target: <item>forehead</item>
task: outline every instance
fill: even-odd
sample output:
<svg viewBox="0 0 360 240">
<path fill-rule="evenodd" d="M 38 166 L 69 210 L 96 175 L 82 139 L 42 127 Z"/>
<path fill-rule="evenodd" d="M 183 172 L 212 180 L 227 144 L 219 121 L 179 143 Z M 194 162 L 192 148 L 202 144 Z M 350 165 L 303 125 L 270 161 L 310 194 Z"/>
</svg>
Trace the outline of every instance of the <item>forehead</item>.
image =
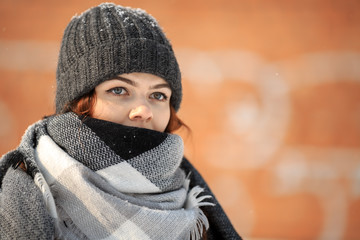
<svg viewBox="0 0 360 240">
<path fill-rule="evenodd" d="M 130 73 L 126 74 L 121 74 L 117 76 L 98 85 L 96 88 L 100 88 L 104 86 L 108 87 L 109 86 L 115 85 L 121 83 L 123 83 L 136 87 L 151 88 L 149 89 L 156 88 L 167 88 L 171 91 L 170 85 L 162 78 L 158 76 L 148 73 Z"/>
<path fill-rule="evenodd" d="M 159 83 L 163 84 L 167 83 L 164 79 L 156 75 L 148 73 L 143 73 L 133 72 L 135 73 L 130 73 L 118 75 L 116 79 L 126 79 L 140 84 L 144 83 L 155 84 L 159 84 Z"/>
</svg>

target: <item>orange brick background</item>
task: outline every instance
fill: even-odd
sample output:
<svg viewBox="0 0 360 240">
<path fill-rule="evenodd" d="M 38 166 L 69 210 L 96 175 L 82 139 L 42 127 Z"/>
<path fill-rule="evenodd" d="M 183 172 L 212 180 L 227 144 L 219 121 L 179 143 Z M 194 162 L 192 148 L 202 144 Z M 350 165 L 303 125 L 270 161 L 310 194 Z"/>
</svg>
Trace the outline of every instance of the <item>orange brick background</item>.
<svg viewBox="0 0 360 240">
<path fill-rule="evenodd" d="M 184 98 L 179 114 L 194 132 L 189 136 L 182 132 L 186 145 L 186 154 L 208 182 L 222 204 L 239 233 L 247 239 L 360 239 L 360 10 L 360 2 L 356 0 L 197 0 L 126 0 L 114 3 L 144 8 L 158 20 L 171 40 L 183 74 Z M 53 112 L 55 73 L 58 51 L 63 31 L 73 15 L 101 2 L 93 0 L 70 1 L 20 0 L 0 0 L 0 156 L 16 146 L 28 125 Z"/>
</svg>

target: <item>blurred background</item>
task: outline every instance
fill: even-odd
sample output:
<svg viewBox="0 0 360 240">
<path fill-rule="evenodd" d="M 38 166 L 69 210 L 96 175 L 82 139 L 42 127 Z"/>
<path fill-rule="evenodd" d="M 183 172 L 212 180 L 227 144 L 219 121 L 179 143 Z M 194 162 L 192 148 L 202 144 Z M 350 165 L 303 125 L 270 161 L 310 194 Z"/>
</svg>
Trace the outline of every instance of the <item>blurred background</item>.
<svg viewBox="0 0 360 240">
<path fill-rule="evenodd" d="M 186 155 L 199 170 L 212 188 L 240 235 L 247 239 L 360 239 L 360 35 L 360 1 L 354 0 L 183 0 L 126 0 L 113 3 L 145 9 L 158 20 L 172 43 L 183 74 L 184 98 L 179 114 L 192 130 L 192 134 L 181 132 L 186 144 Z M 0 155 L 16 147 L 28 125 L 54 112 L 55 75 L 58 52 L 63 31 L 73 15 L 102 2 L 93 0 L 67 1 L 29 0 L 0 0 Z"/>
</svg>

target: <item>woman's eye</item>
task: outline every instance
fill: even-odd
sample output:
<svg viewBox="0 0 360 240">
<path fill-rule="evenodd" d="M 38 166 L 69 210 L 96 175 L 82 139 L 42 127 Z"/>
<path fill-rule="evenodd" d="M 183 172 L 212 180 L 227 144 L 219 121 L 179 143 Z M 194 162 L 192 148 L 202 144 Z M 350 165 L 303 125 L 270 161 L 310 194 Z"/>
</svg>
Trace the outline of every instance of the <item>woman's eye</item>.
<svg viewBox="0 0 360 240">
<path fill-rule="evenodd" d="M 107 91 L 111 93 L 112 93 L 116 95 L 123 95 L 127 93 L 126 89 L 122 87 L 116 87 L 114 88 L 113 88 Z"/>
<path fill-rule="evenodd" d="M 154 92 L 156 93 L 152 93 L 150 96 L 150 98 L 152 98 L 156 100 L 162 101 L 166 101 L 167 100 L 167 96 L 165 94 L 158 92 Z"/>
</svg>

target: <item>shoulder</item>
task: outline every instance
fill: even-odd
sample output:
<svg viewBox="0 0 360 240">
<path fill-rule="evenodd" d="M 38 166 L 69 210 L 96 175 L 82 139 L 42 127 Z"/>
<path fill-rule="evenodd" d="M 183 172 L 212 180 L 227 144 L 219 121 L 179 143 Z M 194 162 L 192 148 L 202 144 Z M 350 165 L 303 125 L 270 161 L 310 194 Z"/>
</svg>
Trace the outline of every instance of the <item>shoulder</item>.
<svg viewBox="0 0 360 240">
<path fill-rule="evenodd" d="M 203 188 L 207 191 L 208 191 L 213 195 L 208 186 L 206 182 L 197 169 L 184 157 L 182 161 L 180 166 L 186 173 L 190 178 L 190 187 L 197 186 L 199 186 Z"/>
<path fill-rule="evenodd" d="M 3 159 L 10 157 L 7 155 L 1 159 L 1 171 L 3 175 L 0 181 L 0 235 L 5 237 L 7 239 L 16 239 L 27 236 L 30 234 L 39 239 L 45 239 L 53 235 L 54 231 L 53 221 L 47 212 L 41 191 L 36 185 L 32 177 L 20 168 L 15 169 L 11 166 L 11 162 L 4 162 L 10 159 Z M 13 155 L 15 153 L 12 153 L 13 157 L 18 155 Z"/>
<path fill-rule="evenodd" d="M 211 195 L 213 203 L 215 203 L 215 206 L 207 206 L 201 207 L 207 217 L 209 221 L 210 226 L 207 232 L 207 240 L 218 239 L 232 239 L 237 240 L 242 238 L 238 234 L 218 201 L 208 185 L 201 175 L 199 171 L 184 157 L 180 167 L 188 174 L 190 174 L 190 187 L 199 186 L 206 190 L 202 193 L 205 195 Z"/>
</svg>

